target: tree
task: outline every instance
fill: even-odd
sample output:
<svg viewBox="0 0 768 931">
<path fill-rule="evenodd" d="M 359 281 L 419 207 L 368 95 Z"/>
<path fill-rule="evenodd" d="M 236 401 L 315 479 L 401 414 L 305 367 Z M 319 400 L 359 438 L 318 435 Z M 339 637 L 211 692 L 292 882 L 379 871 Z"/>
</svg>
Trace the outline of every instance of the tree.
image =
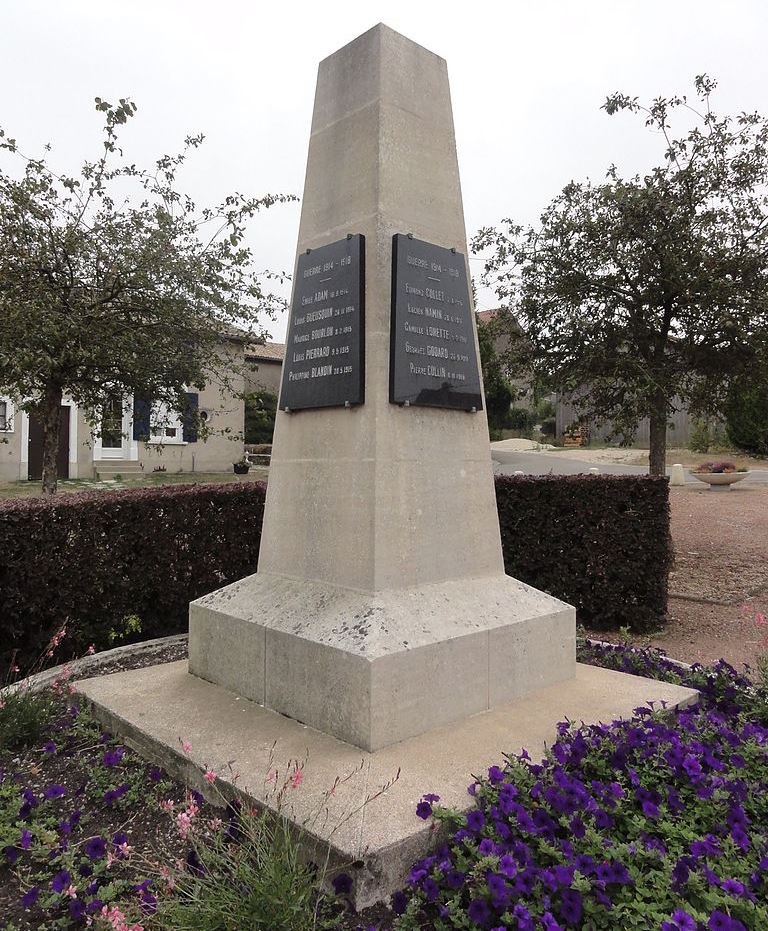
<svg viewBox="0 0 768 931">
<path fill-rule="evenodd" d="M 734 382 L 729 393 L 725 411 L 727 435 L 733 444 L 757 456 L 768 456 L 768 380 L 747 379 Z"/>
<path fill-rule="evenodd" d="M 603 107 L 609 115 L 622 111 L 645 114 L 645 125 L 658 134 L 664 145 L 663 162 L 643 176 L 622 179 L 612 166 L 602 184 L 570 182 L 545 210 L 538 226 L 526 228 L 504 219 L 501 229 L 483 228 L 473 242 L 475 250 L 491 249 L 485 276 L 495 276 L 499 298 L 512 305 L 524 332 L 511 334 L 510 366 L 535 370 L 548 387 L 571 396 L 579 411 L 590 418 L 612 421 L 614 433 L 628 443 L 642 417 L 650 419 L 650 473 L 664 474 L 667 420 L 678 405 L 687 404 L 694 413 L 716 415 L 724 411 L 731 382 L 738 376 L 765 368 L 768 322 L 768 198 L 768 122 L 756 113 L 720 118 L 710 108 L 715 82 L 703 75 L 695 80 L 697 108 L 682 97 L 658 98 L 648 108 L 620 93 L 609 97 Z M 695 126 L 675 139 L 671 124 L 684 114 L 695 116 Z"/>
<path fill-rule="evenodd" d="M 245 393 L 245 443 L 250 444 L 272 444 L 276 417 L 278 397 L 265 390 Z"/>
<path fill-rule="evenodd" d="M 492 323 L 484 323 L 478 319 L 477 328 L 479 349 L 489 429 L 493 438 L 505 425 L 505 420 L 509 412 L 513 394 L 511 389 L 503 374 L 494 343 L 494 331 Z"/>
<path fill-rule="evenodd" d="M 295 198 L 283 195 L 254 198 L 232 193 L 220 206 L 200 208 L 175 186 L 177 173 L 191 152 L 203 144 L 203 135 L 187 137 L 181 153 L 160 157 L 151 169 L 140 169 L 127 161 L 118 145 L 118 130 L 134 115 L 137 105 L 123 98 L 116 107 L 96 97 L 96 110 L 105 117 L 103 149 L 96 161 L 85 161 L 77 176 L 56 173 L 43 158 L 26 157 L 0 127 L 0 151 L 18 171 L 0 169 L 0 392 L 13 396 L 18 407 L 39 416 L 43 430 L 43 491 L 56 491 L 56 460 L 62 395 L 68 394 L 98 431 L 102 413 L 116 396 L 150 398 L 162 408 L 184 412 L 185 388 L 217 380 L 225 389 L 234 383 L 233 360 L 224 337 L 259 338 L 264 329 L 255 329 L 258 315 L 272 316 L 282 300 L 264 290 L 261 282 L 272 275 L 254 272 L 251 252 L 244 241 L 246 222 L 262 209 Z"/>
</svg>

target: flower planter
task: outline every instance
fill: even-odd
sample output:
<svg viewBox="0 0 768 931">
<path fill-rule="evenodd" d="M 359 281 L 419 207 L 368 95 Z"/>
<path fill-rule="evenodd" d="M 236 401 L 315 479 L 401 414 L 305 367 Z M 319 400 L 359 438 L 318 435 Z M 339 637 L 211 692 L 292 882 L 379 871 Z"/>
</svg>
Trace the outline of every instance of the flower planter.
<svg viewBox="0 0 768 931">
<path fill-rule="evenodd" d="M 248 474 L 250 466 L 249 464 L 235 463 L 233 466 L 234 472 L 235 474 L 242 475 Z"/>
<path fill-rule="evenodd" d="M 750 472 L 707 473 L 695 472 L 690 473 L 697 479 L 710 485 L 710 490 L 730 490 L 730 486 L 746 478 Z"/>
</svg>

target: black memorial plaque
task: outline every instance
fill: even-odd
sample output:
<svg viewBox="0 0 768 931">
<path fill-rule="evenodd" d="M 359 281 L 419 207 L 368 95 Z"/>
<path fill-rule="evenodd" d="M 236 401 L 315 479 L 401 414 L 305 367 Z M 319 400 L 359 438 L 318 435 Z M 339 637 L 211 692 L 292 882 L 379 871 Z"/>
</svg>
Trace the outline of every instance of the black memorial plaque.
<svg viewBox="0 0 768 931">
<path fill-rule="evenodd" d="M 393 237 L 392 304 L 390 352 L 390 402 L 395 403 L 476 411 L 482 409 L 482 399 L 464 255 L 399 233 Z"/>
<path fill-rule="evenodd" d="M 364 235 L 357 234 L 299 255 L 283 368 L 280 402 L 281 409 L 288 411 L 362 404 L 364 400 L 364 336 L 365 244 Z"/>
</svg>

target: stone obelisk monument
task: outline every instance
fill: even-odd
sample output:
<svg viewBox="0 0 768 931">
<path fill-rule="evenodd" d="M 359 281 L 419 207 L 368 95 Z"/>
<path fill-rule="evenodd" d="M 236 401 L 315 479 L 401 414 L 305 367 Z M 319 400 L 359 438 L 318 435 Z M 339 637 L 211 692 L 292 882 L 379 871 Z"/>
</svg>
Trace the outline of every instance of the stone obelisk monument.
<svg viewBox="0 0 768 931">
<path fill-rule="evenodd" d="M 285 364 L 257 574 L 200 599 L 190 606 L 189 659 L 87 680 L 77 685 L 106 727 L 185 780 L 208 791 L 207 770 L 215 768 L 219 788 L 292 819 L 315 860 L 354 871 L 357 908 L 379 901 L 401 886 L 408 869 L 436 840 L 430 826 L 414 816 L 414 804 L 425 790 L 438 792 L 446 806 L 467 807 L 467 779 L 523 746 L 536 755 L 554 739 L 559 720 L 611 720 L 652 699 L 672 707 L 696 698 L 692 690 L 574 663 L 574 609 L 504 575 L 466 261 L 465 232 L 445 61 L 380 24 L 320 64 L 310 145 Z M 287 777 L 307 762 L 301 790 L 275 796 L 265 778 L 274 765 Z"/>
<path fill-rule="evenodd" d="M 575 614 L 572 608 L 505 575 L 468 280 L 466 237 L 446 61 L 380 24 L 320 63 L 309 148 L 283 384 L 277 417 L 258 573 L 190 605 L 190 672 L 345 741 L 371 751 L 518 698 L 535 689 L 573 678 L 575 671 Z"/>
</svg>

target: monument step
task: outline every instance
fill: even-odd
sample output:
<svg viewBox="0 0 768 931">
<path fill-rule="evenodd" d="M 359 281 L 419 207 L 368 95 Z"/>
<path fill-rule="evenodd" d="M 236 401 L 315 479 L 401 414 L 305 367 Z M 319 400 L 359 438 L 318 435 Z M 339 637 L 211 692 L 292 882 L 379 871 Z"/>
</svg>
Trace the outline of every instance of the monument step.
<svg viewBox="0 0 768 931">
<path fill-rule="evenodd" d="M 695 690 L 578 663 L 573 679 L 533 692 L 516 701 L 438 728 L 370 754 L 187 673 L 185 660 L 76 682 L 74 687 L 93 702 L 93 712 L 106 729 L 216 802 L 238 794 L 269 810 L 276 811 L 277 795 L 267 776 L 272 767 L 284 774 L 292 761 L 303 762 L 303 783 L 280 798 L 282 814 L 304 829 L 304 842 L 312 849 L 330 850 L 330 865 L 352 874 L 354 881 L 353 901 L 359 910 L 383 900 L 405 884 L 408 868 L 434 844 L 434 830 L 415 815 L 415 807 L 424 792 L 438 793 L 443 805 L 467 811 L 473 803 L 466 790 L 474 775 L 526 748 L 535 760 L 557 737 L 557 723 L 563 720 L 592 723 L 630 717 L 635 708 L 653 701 L 670 709 L 694 703 L 698 694 Z M 215 789 L 203 777 L 206 768 L 219 774 Z M 190 744 L 189 755 L 182 752 L 181 739 Z"/>
</svg>

